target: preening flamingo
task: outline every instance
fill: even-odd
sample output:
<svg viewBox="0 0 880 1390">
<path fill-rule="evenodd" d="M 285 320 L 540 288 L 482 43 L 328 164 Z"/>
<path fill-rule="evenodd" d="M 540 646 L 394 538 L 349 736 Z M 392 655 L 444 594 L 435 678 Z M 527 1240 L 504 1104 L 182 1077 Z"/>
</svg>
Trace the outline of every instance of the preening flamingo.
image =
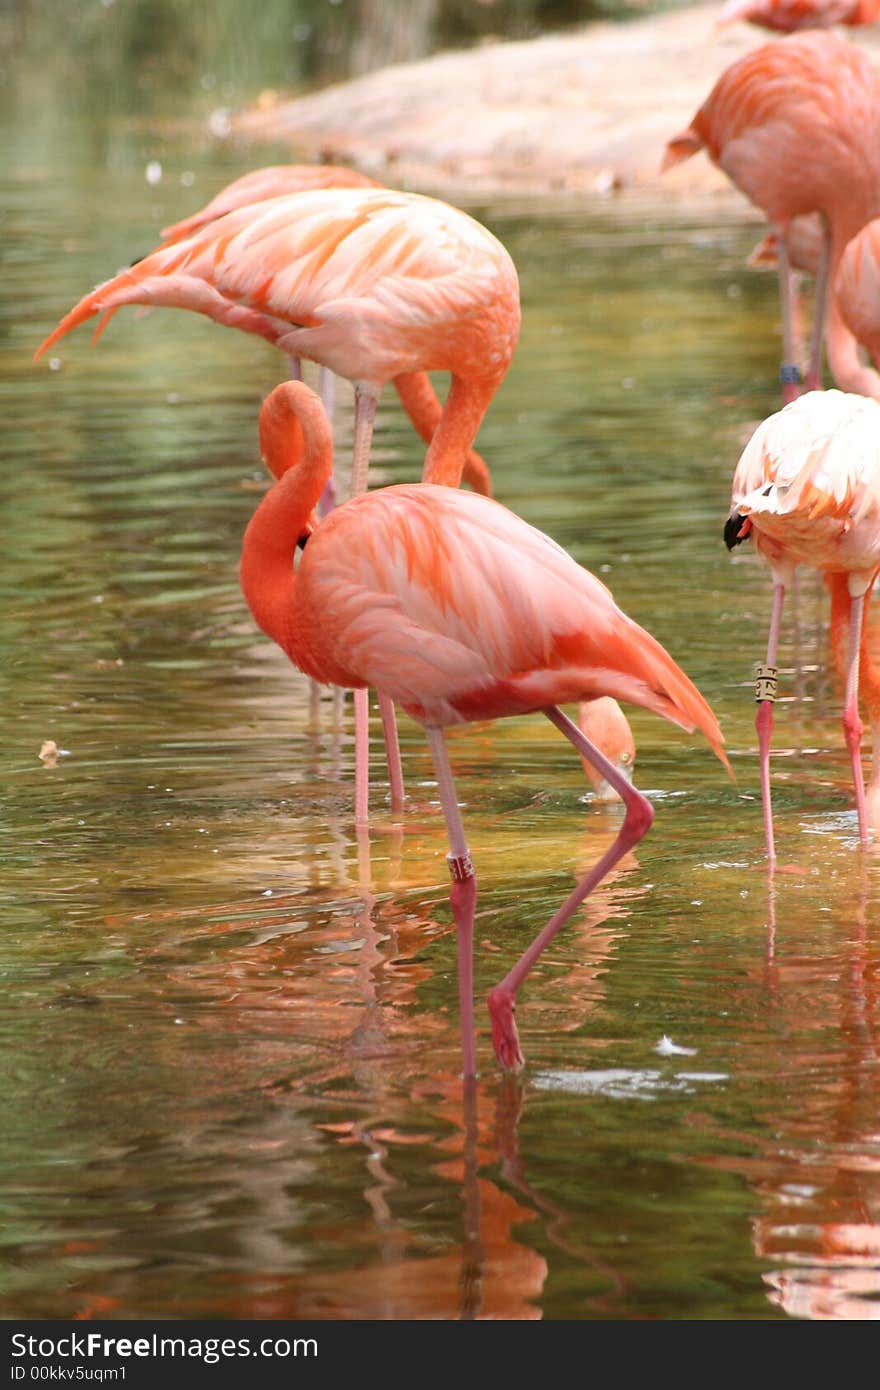
<svg viewBox="0 0 880 1390">
<path fill-rule="evenodd" d="M 434 199 L 389 190 L 336 188 L 276 197 L 234 210 L 181 241 L 158 249 L 82 298 L 37 350 L 37 358 L 69 331 L 96 314 L 106 315 L 127 303 L 189 308 L 222 322 L 262 336 L 289 354 L 313 360 L 356 383 L 355 493 L 365 489 L 374 409 L 383 385 L 393 380 L 408 408 L 413 397 L 418 403 L 416 425 L 429 439 L 424 479 L 457 485 L 472 465 L 469 450 L 489 403 L 504 376 L 516 346 L 520 323 L 519 292 L 515 267 L 504 247 L 486 228 L 462 212 Z M 447 402 L 436 418 L 425 425 L 423 384 L 411 378 L 431 370 L 450 371 L 452 379 Z M 486 485 L 485 473 L 478 470 L 472 481 Z"/>
<path fill-rule="evenodd" d="M 769 755 L 777 677 L 776 657 L 784 597 L 798 564 L 808 564 L 837 579 L 838 592 L 848 614 L 844 732 L 852 763 L 860 838 L 867 840 L 867 820 L 860 750 L 862 727 L 858 707 L 859 655 L 866 596 L 880 566 L 880 404 L 865 397 L 832 390 L 808 393 L 764 421 L 756 430 L 739 460 L 733 480 L 731 510 L 723 533 L 729 549 L 750 537 L 770 566 L 774 585 L 773 605 L 765 666 L 758 668 L 756 727 L 758 731 L 765 841 L 770 861 L 775 859 L 769 774 Z"/>
<path fill-rule="evenodd" d="M 294 164 L 262 167 L 244 174 L 224 187 L 200 210 L 162 230 L 162 241 L 157 249 L 163 249 L 193 235 L 203 227 L 229 212 L 279 196 L 325 188 L 377 188 L 381 184 L 356 170 L 333 164 Z M 326 367 L 320 369 L 320 394 L 333 421 L 334 379 Z M 336 481 L 331 479 L 319 510 L 324 511 L 336 503 Z M 301 375 L 301 365 L 298 358 L 291 357 L 292 375 L 298 379 Z M 426 377 L 424 388 L 433 394 L 433 389 Z M 440 407 L 437 402 L 436 415 L 439 419 Z"/>
<path fill-rule="evenodd" d="M 450 724 L 540 711 L 598 768 L 624 800 L 626 814 L 617 838 L 488 998 L 495 1052 L 502 1067 L 514 1071 L 524 1064 L 513 1016 L 516 992 L 540 953 L 599 881 L 642 837 L 654 819 L 651 805 L 556 706 L 606 694 L 641 705 L 689 729 L 699 728 L 724 762 L 721 731 L 707 703 L 659 643 L 618 609 L 608 589 L 548 538 L 490 499 L 435 484 L 399 485 L 356 496 L 315 525 L 313 510 L 332 465 L 332 434 L 320 401 L 303 383 L 285 382 L 262 404 L 260 424 L 264 450 L 290 458 L 271 469 L 281 479 L 265 494 L 245 533 L 240 573 L 243 592 L 258 625 L 284 649 L 297 666 L 316 680 L 352 687 L 374 685 L 426 727 L 450 843 L 451 897 L 459 944 L 459 982 L 464 1073 L 474 1075 L 472 948 L 476 884 L 442 732 Z M 304 551 L 295 569 L 298 545 Z"/>
<path fill-rule="evenodd" d="M 821 358 L 829 288 L 847 241 L 880 211 L 880 73 L 872 61 L 851 43 L 828 31 L 791 35 L 753 50 L 726 68 L 688 128 L 667 143 L 664 170 L 703 149 L 734 183 L 767 217 L 778 237 L 779 274 L 783 324 L 783 361 L 781 372 L 784 399 L 793 400 L 798 394 L 799 371 L 795 360 L 789 301 L 790 294 L 787 234 L 792 219 L 817 211 L 823 217 L 824 235 L 817 277 L 813 331 L 807 385 L 810 389 L 821 386 Z"/>
<path fill-rule="evenodd" d="M 516 345 L 521 320 L 516 270 L 504 246 L 484 227 L 460 211 L 431 198 L 381 189 L 328 189 L 275 198 L 228 213 L 182 241 L 155 252 L 84 297 L 37 350 L 37 358 L 71 329 L 98 313 L 105 315 L 128 303 L 185 307 L 264 337 L 291 355 L 314 360 L 355 383 L 355 439 L 352 490 L 355 495 L 366 489 L 370 439 L 381 386 L 393 379 L 405 402 L 426 403 L 424 372 L 449 370 L 452 384 L 442 412 L 432 422 L 423 478 L 456 487 L 476 459 L 470 449 L 485 412 L 506 371 Z M 367 752 L 368 726 L 367 692 L 361 689 L 354 698 L 357 759 L 356 820 L 366 822 L 368 812 Z M 392 708 L 385 702 L 382 713 L 388 740 L 396 747 Z M 392 768 L 392 797 L 402 792 L 399 769 Z"/>
<path fill-rule="evenodd" d="M 828 28 L 838 24 L 852 27 L 868 25 L 875 22 L 880 14 L 880 0 L 727 0 L 716 21 L 717 28 L 724 27 L 740 20 L 746 21 L 773 31 L 786 33 L 815 28 Z"/>
</svg>

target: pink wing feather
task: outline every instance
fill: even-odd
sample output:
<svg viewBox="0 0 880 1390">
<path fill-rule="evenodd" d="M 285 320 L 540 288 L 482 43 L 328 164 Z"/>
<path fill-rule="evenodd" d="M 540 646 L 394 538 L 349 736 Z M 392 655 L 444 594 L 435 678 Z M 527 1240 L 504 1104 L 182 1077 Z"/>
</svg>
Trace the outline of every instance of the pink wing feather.
<svg viewBox="0 0 880 1390">
<path fill-rule="evenodd" d="M 370 683 L 422 721 L 437 724 L 496 717 L 606 694 L 643 706 L 688 729 L 699 727 L 721 758 L 722 735 L 707 703 L 659 643 L 618 609 L 608 589 L 550 539 L 495 502 L 447 488 L 425 485 L 386 488 L 359 498 L 327 519 L 311 538 L 298 573 L 303 611 L 314 615 L 312 628 L 298 631 L 305 648 L 327 654 L 348 672 L 350 685 Z"/>
</svg>

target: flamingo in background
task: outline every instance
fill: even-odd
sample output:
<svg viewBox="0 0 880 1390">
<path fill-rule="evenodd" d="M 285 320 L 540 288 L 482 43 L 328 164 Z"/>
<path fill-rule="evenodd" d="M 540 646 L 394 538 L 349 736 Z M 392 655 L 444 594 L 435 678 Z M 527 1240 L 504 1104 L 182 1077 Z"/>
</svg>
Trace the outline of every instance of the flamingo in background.
<svg viewBox="0 0 880 1390">
<path fill-rule="evenodd" d="M 207 224 L 190 237 L 160 248 L 82 298 L 37 349 L 36 359 L 76 326 L 97 314 L 107 315 L 127 303 L 189 308 L 223 323 L 258 334 L 290 354 L 318 362 L 356 383 L 354 494 L 364 490 L 376 404 L 383 385 L 393 379 L 407 405 L 412 375 L 436 369 L 452 373 L 448 400 L 430 430 L 424 477 L 428 480 L 457 485 L 470 467 L 469 450 L 486 410 L 507 369 L 518 339 L 520 320 L 518 279 L 509 253 L 487 229 L 466 214 L 435 199 L 383 189 L 328 189 L 282 196 L 241 207 Z"/>
<path fill-rule="evenodd" d="M 755 49 L 727 67 L 688 127 L 668 142 L 662 168 L 667 169 L 703 149 L 749 199 L 764 212 L 778 237 L 779 275 L 783 325 L 782 397 L 789 402 L 797 397 L 800 375 L 796 362 L 789 302 L 790 282 L 787 235 L 792 219 L 811 213 L 821 213 L 824 231 L 818 274 L 807 387 L 821 387 L 821 361 L 829 288 L 847 241 L 880 211 L 880 74 L 870 59 L 851 43 L 830 32 L 793 34 Z"/>
<path fill-rule="evenodd" d="M 875 22 L 880 14 L 880 0 L 727 0 L 716 21 L 716 27 L 721 28 L 741 20 L 778 32 L 784 33 L 817 28 L 828 28 L 838 24 L 852 27 L 869 25 Z"/>
<path fill-rule="evenodd" d="M 229 183 L 200 210 L 162 230 L 162 241 L 157 249 L 161 250 L 193 235 L 203 227 L 229 212 L 279 196 L 325 188 L 376 188 L 381 186 L 376 181 L 354 169 L 332 164 L 294 164 L 269 166 L 250 171 Z M 335 390 L 333 374 L 321 366 L 319 380 L 319 390 L 332 423 Z M 318 509 L 323 513 L 335 504 L 337 492 L 335 481 L 332 477 Z M 296 380 L 301 378 L 301 363 L 294 355 L 291 359 L 291 374 Z M 426 377 L 424 388 L 433 395 L 433 389 Z M 420 428 L 420 432 L 428 443 L 430 437 Z M 439 419 L 440 407 L 437 402 L 435 415 Z"/>
<path fill-rule="evenodd" d="M 859 660 L 866 597 L 880 566 L 880 405 L 868 398 L 834 390 L 808 393 L 764 421 L 753 434 L 738 463 L 733 480 L 731 510 L 723 533 L 729 549 L 750 537 L 772 570 L 773 604 L 765 667 L 758 667 L 756 728 L 758 733 L 765 840 L 769 860 L 776 860 L 769 775 L 769 755 L 777 677 L 776 658 L 784 596 L 799 563 L 809 564 L 831 577 L 837 604 L 835 626 L 848 628 L 844 731 L 852 765 L 860 838 L 867 841 L 868 825 L 860 749 L 862 729 L 858 706 Z"/>
<path fill-rule="evenodd" d="M 190 308 L 226 324 L 259 334 L 291 355 L 308 358 L 355 382 L 355 433 L 352 491 L 355 496 L 366 490 L 369 452 L 377 401 L 383 385 L 391 379 L 425 400 L 419 375 L 435 368 L 451 372 L 451 388 L 430 440 L 422 478 L 457 487 L 472 461 L 471 447 L 482 418 L 509 365 L 518 338 L 520 322 L 518 278 L 509 253 L 487 229 L 462 212 L 436 200 L 387 190 L 336 188 L 279 197 L 232 211 L 181 241 L 154 252 L 83 298 L 38 348 L 37 358 L 69 331 L 95 314 L 107 314 L 128 303 Z M 368 816 L 368 691 L 355 693 L 356 821 L 365 823 Z M 388 751 L 398 748 L 392 708 L 383 695 L 380 701 Z M 389 758 L 393 802 L 403 802 L 399 759 Z"/>
<path fill-rule="evenodd" d="M 848 333 L 867 350 L 874 363 L 880 365 L 880 218 L 872 220 L 853 237 L 843 250 L 833 288 L 833 302 L 836 308 L 842 333 Z M 880 372 L 860 362 L 860 386 L 854 387 L 880 401 Z"/>
<path fill-rule="evenodd" d="M 515 994 L 540 953 L 602 878 L 641 839 L 653 820 L 652 806 L 556 706 L 608 694 L 641 705 L 687 728 L 699 727 L 724 763 L 721 729 L 705 700 L 658 642 L 618 610 L 608 589 L 550 539 L 492 500 L 448 487 L 399 485 L 356 496 L 314 525 L 314 508 L 332 466 L 332 433 L 319 398 L 304 383 L 287 382 L 275 388 L 261 409 L 261 438 L 270 455 L 295 453 L 293 467 L 281 462 L 271 469 L 281 479 L 263 497 L 244 535 L 240 575 L 243 591 L 257 624 L 313 679 L 349 687 L 374 685 L 426 727 L 450 844 L 451 898 L 459 944 L 459 986 L 464 1074 L 475 1076 L 472 955 L 476 884 L 442 732 L 449 724 L 540 711 L 598 768 L 623 799 L 627 813 L 616 839 L 489 997 L 494 1049 L 502 1068 L 516 1071 L 524 1065 L 514 1020 Z M 298 546 L 304 549 L 298 568 L 293 565 Z"/>
<path fill-rule="evenodd" d="M 865 345 L 876 360 L 880 360 L 880 285 L 877 267 L 879 222 L 875 219 L 853 237 L 844 250 L 830 294 L 825 332 L 825 346 L 829 370 L 838 389 L 880 400 L 880 374 L 861 359 L 860 343 Z M 794 219 L 785 234 L 790 270 L 815 276 L 820 262 L 823 231 L 819 216 L 813 215 Z M 753 249 L 748 262 L 750 266 L 778 268 L 778 235 L 771 232 Z M 793 343 L 799 341 L 799 301 L 793 285 L 791 299 Z"/>
</svg>

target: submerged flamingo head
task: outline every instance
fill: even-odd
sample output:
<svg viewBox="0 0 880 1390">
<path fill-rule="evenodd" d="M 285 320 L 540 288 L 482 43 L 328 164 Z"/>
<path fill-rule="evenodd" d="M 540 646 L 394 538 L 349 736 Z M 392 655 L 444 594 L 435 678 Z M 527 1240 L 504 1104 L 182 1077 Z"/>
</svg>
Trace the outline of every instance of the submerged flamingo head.
<svg viewBox="0 0 880 1390">
<path fill-rule="evenodd" d="M 578 714 L 578 724 L 581 730 L 627 781 L 632 782 L 636 750 L 632 730 L 626 717 L 615 699 L 605 696 L 580 703 Z M 611 801 L 619 800 L 618 793 L 596 767 L 586 759 L 582 758 L 584 769 L 593 789 L 594 800 Z"/>
</svg>

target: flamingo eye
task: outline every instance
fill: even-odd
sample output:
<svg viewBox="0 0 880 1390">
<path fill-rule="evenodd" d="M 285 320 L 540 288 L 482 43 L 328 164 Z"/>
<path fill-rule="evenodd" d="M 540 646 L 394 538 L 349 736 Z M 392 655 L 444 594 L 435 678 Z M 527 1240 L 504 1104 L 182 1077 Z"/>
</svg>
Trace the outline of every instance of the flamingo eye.
<svg viewBox="0 0 880 1390">
<path fill-rule="evenodd" d="M 629 764 L 632 760 L 632 754 L 628 751 L 624 751 L 620 757 L 620 763 L 625 766 Z"/>
</svg>

